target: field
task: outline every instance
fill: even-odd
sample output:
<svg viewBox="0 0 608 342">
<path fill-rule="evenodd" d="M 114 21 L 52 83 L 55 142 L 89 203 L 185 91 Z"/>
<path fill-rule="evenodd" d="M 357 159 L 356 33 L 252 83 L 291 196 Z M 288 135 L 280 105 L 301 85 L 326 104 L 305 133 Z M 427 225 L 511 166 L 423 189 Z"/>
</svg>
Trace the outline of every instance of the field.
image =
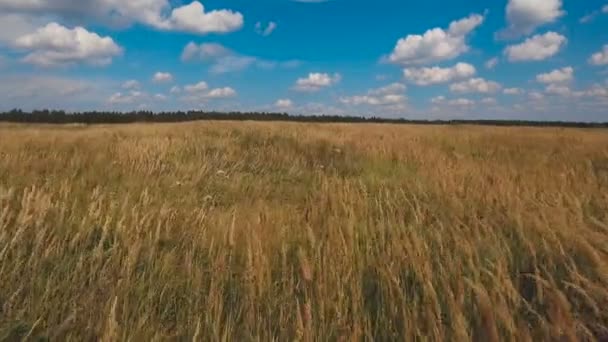
<svg viewBox="0 0 608 342">
<path fill-rule="evenodd" d="M 101 126 L 0 125 L 0 340 L 183 340 L 289 341 L 419 340 L 590 340 L 608 338 L 608 131 L 552 128 L 504 128 L 461 126 L 433 126 L 227 122 Z"/>
</svg>

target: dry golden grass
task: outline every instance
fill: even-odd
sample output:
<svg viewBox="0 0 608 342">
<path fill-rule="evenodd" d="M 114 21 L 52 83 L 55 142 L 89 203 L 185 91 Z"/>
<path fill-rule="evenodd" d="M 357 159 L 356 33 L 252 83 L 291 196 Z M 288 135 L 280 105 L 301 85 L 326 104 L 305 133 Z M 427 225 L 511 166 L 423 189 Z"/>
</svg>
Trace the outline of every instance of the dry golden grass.
<svg viewBox="0 0 608 342">
<path fill-rule="evenodd" d="M 600 130 L 420 126 L 205 122 L 186 124 L 106 126 L 0 126 L 0 340 L 48 338 L 52 340 L 261 340 L 480 340 L 484 341 L 589 340 L 608 338 L 608 132 Z"/>
</svg>

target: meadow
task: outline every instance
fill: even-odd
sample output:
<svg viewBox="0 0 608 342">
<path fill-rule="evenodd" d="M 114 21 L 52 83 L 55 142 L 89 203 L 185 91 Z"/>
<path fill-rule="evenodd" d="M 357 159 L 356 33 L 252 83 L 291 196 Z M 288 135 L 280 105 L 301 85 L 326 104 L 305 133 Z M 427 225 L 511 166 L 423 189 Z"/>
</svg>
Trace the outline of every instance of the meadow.
<svg viewBox="0 0 608 342">
<path fill-rule="evenodd" d="M 370 124 L 333 124 L 211 121 L 179 124 L 79 125 L 0 125 L 0 340 L 117 341 L 187 340 L 198 341 L 241 341 L 478 340 L 482 341 L 599 340 L 608 338 L 608 129 L 525 128 Z"/>
</svg>

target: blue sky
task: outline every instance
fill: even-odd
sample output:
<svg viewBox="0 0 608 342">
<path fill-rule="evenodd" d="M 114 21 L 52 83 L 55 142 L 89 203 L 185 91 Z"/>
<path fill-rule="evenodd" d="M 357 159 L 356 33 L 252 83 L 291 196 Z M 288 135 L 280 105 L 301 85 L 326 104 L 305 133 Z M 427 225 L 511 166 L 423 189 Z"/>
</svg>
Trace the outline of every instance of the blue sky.
<svg viewBox="0 0 608 342">
<path fill-rule="evenodd" d="M 170 110 L 205 109 L 252 111 L 275 111 L 305 114 L 366 115 L 431 119 L 508 119 L 608 121 L 608 2 L 604 0 L 397 1 L 379 0 L 374 2 L 355 0 L 307 1 L 277 0 L 181 0 L 0 0 L 0 109 L 21 108 L 52 108 L 72 110 Z"/>
</svg>

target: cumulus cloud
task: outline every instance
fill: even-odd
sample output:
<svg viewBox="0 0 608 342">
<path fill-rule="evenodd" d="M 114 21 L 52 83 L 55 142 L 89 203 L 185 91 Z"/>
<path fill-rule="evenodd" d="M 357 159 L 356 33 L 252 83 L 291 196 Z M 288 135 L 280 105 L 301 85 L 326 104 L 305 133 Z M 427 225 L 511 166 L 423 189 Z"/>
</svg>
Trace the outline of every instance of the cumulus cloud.
<svg viewBox="0 0 608 342">
<path fill-rule="evenodd" d="M 235 31 L 239 29 L 243 26 L 243 17 L 241 13 L 236 12 L 229 10 L 215 10 L 206 12 L 203 4 L 197 1 L 193 1 L 192 3 L 173 9 L 169 18 L 155 26 L 159 28 L 202 34 L 213 33 L 226 33 Z"/>
<path fill-rule="evenodd" d="M 344 104 L 351 105 L 387 106 L 395 109 L 400 108 L 404 109 L 407 102 L 407 98 L 404 94 L 407 88 L 404 84 L 398 83 L 394 83 L 383 87 L 369 90 L 366 94 L 340 98 L 340 102 Z"/>
<path fill-rule="evenodd" d="M 280 99 L 276 101 L 275 106 L 276 108 L 283 109 L 288 109 L 293 107 L 293 104 L 292 100 L 288 99 Z"/>
<path fill-rule="evenodd" d="M 260 35 L 264 36 L 268 36 L 272 34 L 277 27 L 276 23 L 272 21 L 268 23 L 266 27 L 265 28 L 261 22 L 257 22 L 255 26 L 255 32 Z"/>
<path fill-rule="evenodd" d="M 165 72 L 156 72 L 153 76 L 153 80 L 155 83 L 159 83 L 172 82 L 173 80 L 173 76 L 171 73 Z"/>
<path fill-rule="evenodd" d="M 552 83 L 547 86 L 545 90 L 546 93 L 551 95 L 568 96 L 574 95 L 572 91 L 569 86 L 557 83 Z"/>
<path fill-rule="evenodd" d="M 190 85 L 186 85 L 184 88 L 185 91 L 189 93 L 195 93 L 202 92 L 208 89 L 209 87 L 207 83 L 203 81 L 200 82 L 195 84 Z"/>
<path fill-rule="evenodd" d="M 608 45 L 604 45 L 602 50 L 598 52 L 593 54 L 589 59 L 589 63 L 593 65 L 599 66 L 608 65 Z M 608 5 L 605 6 L 608 7 Z"/>
<path fill-rule="evenodd" d="M 216 99 L 229 98 L 237 95 L 237 91 L 230 87 L 223 87 L 210 89 L 208 83 L 202 81 L 195 84 L 187 85 L 182 88 L 186 93 L 186 95 L 182 97 L 182 100 L 190 102 L 206 102 L 210 100 Z"/>
<path fill-rule="evenodd" d="M 446 99 L 446 97 L 441 95 L 442 96 L 438 96 L 431 98 L 430 102 L 433 104 L 441 104 L 445 103 Z"/>
<path fill-rule="evenodd" d="M 458 63 L 452 67 L 444 68 L 438 67 L 408 68 L 404 69 L 404 77 L 409 81 L 417 85 L 424 86 L 443 83 L 447 83 L 455 80 L 468 78 L 475 75 L 476 71 L 475 67 L 466 63 Z"/>
<path fill-rule="evenodd" d="M 541 35 L 535 35 L 532 37 L 519 44 L 508 46 L 504 52 L 505 54 L 511 62 L 531 61 L 538 61 L 547 59 L 557 54 L 560 50 L 567 42 L 566 37 L 554 32 L 548 32 Z"/>
<path fill-rule="evenodd" d="M 447 30 L 440 28 L 434 28 L 427 31 L 421 35 L 409 35 L 405 38 L 399 39 L 393 51 L 387 58 L 388 62 L 406 65 L 426 64 L 453 59 L 468 51 L 469 47 L 466 41 L 467 36 L 477 27 L 483 23 L 484 17 L 478 14 L 474 14 L 466 18 L 452 22 Z"/>
<path fill-rule="evenodd" d="M 341 81 L 341 75 L 337 73 L 332 75 L 325 73 L 310 73 L 307 77 L 298 79 L 294 87 L 295 90 L 305 92 L 315 92 L 325 88 L 329 87 Z"/>
<path fill-rule="evenodd" d="M 507 88 L 503 90 L 503 93 L 506 95 L 520 95 L 524 93 L 524 90 L 520 88 Z"/>
<path fill-rule="evenodd" d="M 545 24 L 554 22 L 566 13 L 562 9 L 562 0 L 509 0 L 506 9 L 506 14 L 508 27 L 497 34 L 498 38 L 508 39 L 517 38 L 532 33 L 537 28 Z"/>
<path fill-rule="evenodd" d="M 236 92 L 233 88 L 229 87 L 222 87 L 224 88 L 219 88 L 211 89 L 205 96 L 205 97 L 210 99 L 221 98 L 226 98 L 236 96 Z"/>
<path fill-rule="evenodd" d="M 301 64 L 298 60 L 278 61 L 266 60 L 251 56 L 241 55 L 220 44 L 214 43 L 206 43 L 198 44 L 191 42 L 186 45 L 181 56 L 182 61 L 187 62 L 193 62 L 198 61 L 211 64 L 210 71 L 213 73 L 218 74 L 241 71 L 253 66 L 262 69 L 271 69 L 277 67 L 288 69 L 297 67 Z"/>
<path fill-rule="evenodd" d="M 473 106 L 475 103 L 475 101 L 470 99 L 464 98 L 456 98 L 458 99 L 453 99 L 448 101 L 447 104 L 454 106 Z"/>
<path fill-rule="evenodd" d="M 140 83 L 136 80 L 128 80 L 123 83 L 121 87 L 124 89 L 129 90 L 139 89 L 140 87 Z"/>
<path fill-rule="evenodd" d="M 43 27 L 38 28 L 35 32 L 21 36 L 15 40 L 14 46 L 19 49 L 30 51 L 23 59 L 23 61 L 32 64 L 45 67 L 62 66 L 81 63 L 99 66 L 107 65 L 112 62 L 112 58 L 122 53 L 122 48 L 117 45 L 111 37 L 102 37 L 81 27 L 77 27 L 70 29 L 59 24 L 52 22 Z"/>
<path fill-rule="evenodd" d="M 125 24 L 138 23 L 150 26 L 156 29 L 187 32 L 200 34 L 215 33 L 226 33 L 240 29 L 243 25 L 243 17 L 241 13 L 225 9 L 206 11 L 202 3 L 198 1 L 194 1 L 189 4 L 172 8 L 170 0 L 145 0 L 129 1 L 107 0 L 82 0 L 78 1 L 68 0 L 0 0 L 0 10 L 9 12 L 32 15 L 46 15 L 60 17 L 66 19 L 80 21 L 88 19 L 93 19 L 101 23 L 118 24 Z"/>
<path fill-rule="evenodd" d="M 540 74 L 536 76 L 536 80 L 540 83 L 551 84 L 569 82 L 573 80 L 574 74 L 574 69 L 571 67 L 565 67 L 561 69 L 557 69 L 547 73 Z"/>
<path fill-rule="evenodd" d="M 473 78 L 466 81 L 455 83 L 450 86 L 450 90 L 454 92 L 465 93 L 495 93 L 501 89 L 501 85 L 499 83 L 492 81 L 488 81 L 482 78 Z"/>
<path fill-rule="evenodd" d="M 193 42 L 189 42 L 185 47 L 182 53 L 181 57 L 182 61 L 187 61 L 199 59 L 200 60 L 211 60 L 234 54 L 233 52 L 220 44 L 214 43 L 204 43 L 199 45 Z"/>
</svg>

